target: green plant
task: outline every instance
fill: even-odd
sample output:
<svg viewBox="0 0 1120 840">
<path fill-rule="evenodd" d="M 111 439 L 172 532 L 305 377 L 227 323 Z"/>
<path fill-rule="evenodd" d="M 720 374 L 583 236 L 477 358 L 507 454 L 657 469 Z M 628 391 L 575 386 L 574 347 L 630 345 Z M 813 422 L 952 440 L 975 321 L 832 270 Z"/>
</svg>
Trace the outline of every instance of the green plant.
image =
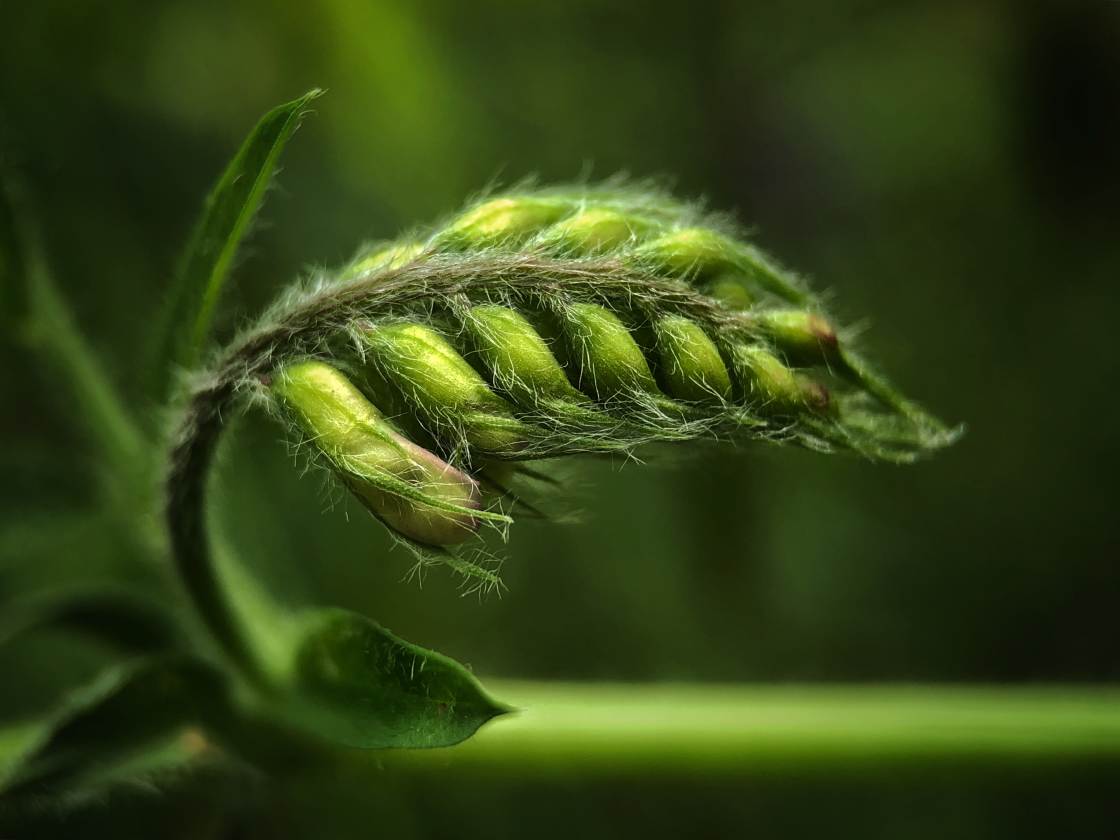
<svg viewBox="0 0 1120 840">
<path fill-rule="evenodd" d="M 238 248 L 260 205 L 282 150 L 317 91 L 266 114 L 211 193 L 180 267 L 170 302 L 153 342 L 152 376 L 176 417 L 169 441 L 127 409 L 77 334 L 30 237 L 17 230 L 14 211 L 4 229 L 14 327 L 49 354 L 75 390 L 105 457 L 109 504 L 134 524 L 134 540 L 151 554 L 169 554 L 189 597 L 189 609 L 170 609 L 118 594 L 78 593 L 25 607 L 7 635 L 47 621 L 76 621 L 144 654 L 117 666 L 53 716 L 16 728 L 3 783 L 9 790 L 41 790 L 112 778 L 113 760 L 192 725 L 235 754 L 260 763 L 289 748 L 314 752 L 321 743 L 365 748 L 449 746 L 508 708 L 491 698 L 460 664 L 399 639 L 363 616 L 331 608 L 286 615 L 248 580 L 238 580 L 235 599 L 220 573 L 206 529 L 207 476 L 227 419 L 245 406 L 260 405 L 290 427 L 299 450 L 328 471 L 426 565 L 446 564 L 474 588 L 497 588 L 501 579 L 472 538 L 483 523 L 504 531 L 518 511 L 539 512 L 534 495 L 550 491 L 550 478 L 534 462 L 575 455 L 627 455 L 654 442 L 761 440 L 904 463 L 949 444 L 958 434 L 903 397 L 856 352 L 807 285 L 743 239 L 729 221 L 643 183 L 519 189 L 483 197 L 425 234 L 363 247 L 347 266 L 305 280 L 224 348 L 210 347 L 210 326 Z M 153 505 L 149 487 L 164 468 L 166 532 L 127 512 Z M 195 753 L 179 739 L 158 760 L 190 760 Z M 174 388 L 176 370 L 192 371 Z"/>
</svg>

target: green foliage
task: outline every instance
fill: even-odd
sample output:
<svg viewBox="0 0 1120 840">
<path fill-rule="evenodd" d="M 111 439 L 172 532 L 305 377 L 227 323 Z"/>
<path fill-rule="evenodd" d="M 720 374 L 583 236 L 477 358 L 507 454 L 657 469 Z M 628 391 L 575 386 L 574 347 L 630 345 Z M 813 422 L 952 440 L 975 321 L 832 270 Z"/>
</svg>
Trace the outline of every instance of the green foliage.
<svg viewBox="0 0 1120 840">
<path fill-rule="evenodd" d="M 316 89 L 265 114 L 241 147 L 209 195 L 181 259 L 167 303 L 161 333 L 157 338 L 156 375 L 166 384 L 168 369 L 193 367 L 205 346 L 220 297 L 233 267 L 239 247 L 250 230 L 276 172 L 283 149 L 306 115 L 308 107 L 322 92 Z"/>
<path fill-rule="evenodd" d="M 333 836 L 524 835 L 526 824 L 550 837 L 783 835 L 1102 836 L 1114 825 L 1117 775 L 1086 754 L 1093 732 L 1062 762 L 1027 755 L 981 770 L 967 746 L 925 768 L 909 753 L 871 779 L 862 761 L 827 767 L 829 730 L 778 780 L 764 769 L 748 782 L 727 767 L 694 777 L 697 740 L 669 738 L 667 717 L 639 702 L 646 681 L 762 682 L 917 681 L 933 712 L 946 699 L 931 682 L 1076 680 L 1066 697 L 1120 676 L 1115 649 L 1114 416 L 1112 337 L 1086 314 L 1113 311 L 1120 252 L 1114 192 L 1120 163 L 1116 116 L 1120 3 L 688 4 L 638 16 L 622 4 L 304 3 L 70 3 L 0 4 L 0 162 L 17 166 L 40 210 L 54 274 L 77 323 L 144 426 L 155 431 L 168 413 L 139 399 L 143 346 L 195 210 L 259 114 L 315 83 L 331 89 L 329 104 L 287 152 L 276 184 L 291 195 L 261 211 L 214 318 L 215 335 L 251 322 L 255 308 L 304 266 L 333 266 L 364 236 L 383 238 L 453 210 L 478 185 L 532 171 L 545 183 L 618 171 L 669 174 L 674 190 L 738 212 L 755 238 L 807 275 L 842 343 L 973 432 L 954 450 L 909 470 L 752 444 L 702 443 L 637 451 L 645 466 L 595 457 L 529 465 L 486 463 L 476 474 L 550 514 L 578 515 L 578 528 L 518 521 L 502 572 L 511 594 L 478 606 L 441 573 L 419 585 L 396 585 L 409 559 L 321 470 L 299 479 L 273 425 L 256 415 L 234 420 L 208 508 L 247 566 L 282 602 L 344 604 L 432 648 L 474 659 L 481 674 L 533 675 L 547 681 L 528 695 L 488 679 L 486 687 L 530 713 L 500 720 L 464 746 L 496 745 L 495 769 L 471 767 L 457 746 L 412 780 L 367 756 L 368 773 L 322 773 L 292 761 L 262 791 L 225 778 L 199 792 L 145 782 L 92 802 L 86 812 L 17 830 L 0 803 L 0 837 Z M 0 344 L 5 397 L 0 398 L 0 613 L 19 595 L 64 582 L 107 580 L 152 587 L 152 596 L 186 614 L 158 530 L 153 545 L 124 546 L 140 520 L 160 528 L 149 478 L 143 502 L 94 519 L 87 511 L 113 473 L 62 371 L 8 331 Z M 42 628 L 0 649 L 0 705 L 15 715 L 45 707 L 111 655 L 73 632 Z M 612 250 L 631 233 L 623 228 L 575 214 L 565 246 Z M 1075 703 L 1028 728 L 1060 752 L 1072 725 L 1089 719 Z M 705 291 L 743 310 L 761 302 L 734 271 L 706 281 Z M 890 416 L 873 396 L 851 398 L 825 373 L 834 406 L 872 414 L 882 441 Z M 821 724 L 870 745 L 878 711 L 863 729 L 840 705 L 825 704 Z M 995 699 L 991 719 L 957 732 L 981 741 L 1007 716 L 1021 685 Z M 370 397 L 409 439 L 435 452 L 437 444 L 405 412 Z M 594 432 L 593 399 L 562 393 L 569 427 Z M 714 732 L 711 755 L 749 763 L 757 748 Z M 615 715 L 596 684 L 563 689 L 553 679 L 623 680 Z M 451 324 L 437 325 L 486 379 L 495 374 Z M 794 686 L 775 705 L 779 723 L 790 704 L 827 694 L 827 686 Z M 704 717 L 703 691 L 666 696 L 665 707 Z M 620 763 L 644 755 L 610 780 L 593 774 L 593 750 Z M 638 338 L 666 396 L 659 342 Z M 529 766 L 557 773 L 571 755 L 564 780 L 526 778 Z M 539 725 L 557 733 L 546 745 L 530 740 Z M 632 220 L 631 205 L 599 213 Z"/>
<path fill-rule="evenodd" d="M 266 635 L 293 629 L 246 581 L 225 592 L 210 568 L 183 575 L 194 606 L 227 649 L 242 631 L 233 613 L 242 597 L 254 618 L 272 626 L 254 628 L 253 641 L 231 658 L 243 671 L 190 654 L 164 651 L 194 647 L 208 655 L 208 648 L 183 621 L 180 605 L 156 607 L 145 595 L 98 589 L 58 590 L 6 605 L 0 643 L 16 643 L 43 630 L 74 633 L 106 641 L 116 652 L 137 657 L 112 666 L 90 685 L 70 693 L 58 709 L 7 726 L 0 735 L 0 787 L 11 796 L 76 793 L 170 765 L 187 764 L 216 745 L 258 761 L 282 753 L 285 740 L 300 744 L 308 733 L 331 743 L 367 748 L 447 746 L 461 741 L 505 708 L 490 699 L 471 675 L 446 657 L 406 643 L 361 616 L 334 610 L 311 613 L 285 640 L 279 667 L 275 650 L 252 649 Z M 162 538 L 151 530 L 149 516 L 158 500 L 151 497 L 151 473 L 160 459 L 160 443 L 141 432 L 140 414 L 128 410 L 77 329 L 49 274 L 26 217 L 19 218 L 6 190 L 0 206 L 0 277 L 8 331 L 42 353 L 82 409 L 78 414 L 102 450 L 110 509 L 128 512 L 134 543 L 144 551 L 163 552 Z M 165 386 L 202 353 L 223 286 L 277 167 L 280 154 L 318 90 L 269 112 L 250 135 L 209 197 L 184 256 L 162 330 L 157 336 L 159 377 Z M 350 453 L 340 439 L 334 464 L 369 476 L 368 453 Z M 385 441 L 404 468 L 412 464 L 409 453 L 423 451 L 385 426 Z M 503 516 L 473 509 L 454 508 L 473 518 L 505 520 Z M 432 480 L 446 480 L 437 458 L 428 465 Z M 326 416 L 313 410 L 305 417 L 312 428 Z M 463 486 L 474 494 L 475 481 L 463 475 Z"/>
<path fill-rule="evenodd" d="M 509 708 L 490 698 L 469 671 L 446 657 L 401 640 L 364 616 L 336 609 L 304 611 L 290 619 L 237 565 L 223 577 L 213 564 L 206 524 L 206 484 L 226 418 L 251 397 L 297 427 L 304 447 L 426 563 L 444 563 L 482 588 L 499 586 L 492 569 L 452 549 L 485 522 L 502 528 L 511 521 L 506 508 L 526 507 L 507 482 L 537 475 L 523 462 L 581 453 L 631 453 L 642 444 L 721 437 L 791 442 L 826 451 L 846 450 L 906 462 L 950 443 L 956 435 L 874 373 L 834 332 L 815 296 L 725 222 L 654 189 L 611 182 L 600 187 L 523 188 L 479 200 L 430 233 L 362 250 L 350 264 L 289 293 L 194 375 L 188 392 L 173 403 L 180 419 L 167 456 L 167 544 L 192 606 L 219 651 L 181 625 L 178 610 L 155 614 L 145 602 L 101 593 L 57 594 L 11 614 L 0 638 L 16 638 L 46 626 L 93 633 L 140 657 L 115 666 L 40 722 L 26 722 L 9 732 L 5 784 L 13 791 L 43 790 L 118 774 L 153 744 L 161 756 L 185 727 L 197 727 L 205 742 L 259 761 L 305 741 L 365 749 L 446 747 L 460 742 Z M 210 195 L 183 258 L 158 342 L 158 372 L 164 387 L 205 355 L 219 297 L 288 141 L 318 90 L 265 114 Z M 24 258 L 13 214 L 2 217 L 3 266 L 24 272 L 31 334 L 63 369 L 126 490 L 117 500 L 154 507 L 145 491 L 160 448 L 121 401 L 80 338 L 41 261 Z M 164 550 L 162 538 L 136 517 L 134 541 L 153 553 Z M 722 295 L 728 282 L 742 294 Z"/>
</svg>

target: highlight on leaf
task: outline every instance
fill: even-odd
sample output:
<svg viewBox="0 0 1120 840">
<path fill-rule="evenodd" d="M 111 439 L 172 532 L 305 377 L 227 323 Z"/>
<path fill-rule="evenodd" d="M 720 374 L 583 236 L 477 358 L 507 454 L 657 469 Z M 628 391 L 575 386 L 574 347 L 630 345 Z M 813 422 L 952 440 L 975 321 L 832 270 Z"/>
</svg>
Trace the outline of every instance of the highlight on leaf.
<svg viewBox="0 0 1120 840">
<path fill-rule="evenodd" d="M 296 728 L 346 746 L 365 749 L 424 748 L 454 745 L 471 736 L 483 723 L 512 710 L 490 697 L 470 671 L 447 657 L 404 641 L 365 617 L 339 609 L 319 609 L 302 616 L 300 641 L 295 647 L 288 688 L 274 714 Z"/>
</svg>

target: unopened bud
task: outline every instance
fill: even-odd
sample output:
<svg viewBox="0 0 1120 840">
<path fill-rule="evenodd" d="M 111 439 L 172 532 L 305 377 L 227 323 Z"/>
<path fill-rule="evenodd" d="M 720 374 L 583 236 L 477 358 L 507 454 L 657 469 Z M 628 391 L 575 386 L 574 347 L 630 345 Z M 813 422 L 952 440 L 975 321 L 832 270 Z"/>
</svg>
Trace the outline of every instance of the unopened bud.
<svg viewBox="0 0 1120 840">
<path fill-rule="evenodd" d="M 480 493 L 477 483 L 464 473 L 398 434 L 344 374 L 323 362 L 309 361 L 287 366 L 279 374 L 271 387 L 311 442 L 325 456 L 345 484 L 371 513 L 400 535 L 419 543 L 437 546 L 458 544 L 469 538 L 478 526 L 473 511 L 479 509 Z"/>
<path fill-rule="evenodd" d="M 413 260 L 424 248 L 423 244 L 416 242 L 407 242 L 394 244 L 378 246 L 367 252 L 360 255 L 348 266 L 343 271 L 340 279 L 346 280 L 355 278 L 374 271 L 391 270 L 403 267 Z"/>
<path fill-rule="evenodd" d="M 730 378 L 717 347 L 699 325 L 686 318 L 674 315 L 661 318 L 655 328 L 661 381 L 667 394 L 678 399 L 698 402 L 728 399 L 731 394 Z"/>
<path fill-rule="evenodd" d="M 479 374 L 440 333 L 426 326 L 413 323 L 396 323 L 370 327 L 363 334 L 365 345 L 375 364 L 385 372 L 405 398 L 415 404 L 433 427 L 434 434 L 461 433 L 468 444 L 486 454 L 509 455 L 521 449 L 529 436 L 530 429 L 513 416 L 511 406 L 491 390 Z"/>
<path fill-rule="evenodd" d="M 597 304 L 577 303 L 567 308 L 567 332 L 573 344 L 573 357 L 580 370 L 579 387 L 601 401 L 623 394 L 631 394 L 636 391 L 657 394 L 658 389 L 643 352 L 623 322 L 612 312 Z"/>
<path fill-rule="evenodd" d="M 710 228 L 682 228 L 656 239 L 639 249 L 639 254 L 650 261 L 660 270 L 702 283 L 723 274 L 738 275 L 760 290 L 764 290 L 792 303 L 801 304 L 807 300 L 807 294 L 798 287 L 796 280 L 782 270 L 764 253 L 749 243 L 741 243 Z"/>
<path fill-rule="evenodd" d="M 452 222 L 439 237 L 448 244 L 468 248 L 482 247 L 509 242 L 520 242 L 560 219 L 571 208 L 568 203 L 553 199 L 521 197 L 506 197 L 489 200 L 467 211 Z"/>
<path fill-rule="evenodd" d="M 758 314 L 758 323 L 773 341 L 787 356 L 793 362 L 803 364 L 822 364 L 837 359 L 838 339 L 835 330 L 825 318 L 815 313 L 799 310 L 773 310 Z"/>
<path fill-rule="evenodd" d="M 473 307 L 463 322 L 472 339 L 479 356 L 491 374 L 496 385 L 525 407 L 533 407 L 542 399 L 563 399 L 569 401 L 582 399 L 582 395 L 574 389 L 546 342 L 532 325 L 523 315 L 507 307 L 486 304 Z"/>
<path fill-rule="evenodd" d="M 653 224 L 645 219 L 626 215 L 615 210 L 603 208 L 590 208 L 582 211 L 554 225 L 545 232 L 544 237 L 547 245 L 577 252 L 596 253 L 623 245 L 650 230 Z"/>
<path fill-rule="evenodd" d="M 730 309 L 739 310 L 749 309 L 755 302 L 742 277 L 731 273 L 724 273 L 717 276 L 707 283 L 704 290 L 709 296 L 714 297 Z"/>
<path fill-rule="evenodd" d="M 830 407 L 829 392 L 824 385 L 802 376 L 787 366 L 776 356 L 764 347 L 754 345 L 739 347 L 735 353 L 739 369 L 743 374 L 752 396 L 759 400 L 762 407 L 779 413 L 809 410 L 819 413 L 826 412 Z"/>
<path fill-rule="evenodd" d="M 652 262 L 661 270 L 674 275 L 681 275 L 697 280 L 709 278 L 721 272 L 736 270 L 736 248 L 732 241 L 715 231 L 705 228 L 682 228 L 651 241 L 639 249 L 639 254 Z"/>
</svg>

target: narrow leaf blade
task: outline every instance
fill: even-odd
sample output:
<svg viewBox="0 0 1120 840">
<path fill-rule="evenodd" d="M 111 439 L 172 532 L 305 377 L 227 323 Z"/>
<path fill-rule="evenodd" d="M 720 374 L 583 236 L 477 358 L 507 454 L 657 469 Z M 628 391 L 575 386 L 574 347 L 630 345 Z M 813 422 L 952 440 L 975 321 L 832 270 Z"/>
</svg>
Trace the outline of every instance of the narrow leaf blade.
<svg viewBox="0 0 1120 840">
<path fill-rule="evenodd" d="M 452 659 L 404 641 L 363 616 L 337 609 L 322 609 L 309 614 L 295 652 L 292 693 L 283 713 L 287 721 L 330 741 L 357 748 L 428 748 L 454 745 L 471 736 L 483 723 L 512 710 L 491 698 L 472 674 Z"/>
<path fill-rule="evenodd" d="M 0 791 L 5 794 L 58 787 L 73 778 L 127 760 L 139 750 L 191 724 L 206 724 L 223 716 L 227 700 L 225 678 L 209 664 L 188 656 L 172 656 L 140 660 L 110 669 L 91 684 L 72 694 L 58 711 L 39 721 L 27 722 L 11 729 L 18 737 L 0 739 L 15 749 L 6 755 L 0 755 Z"/>
<path fill-rule="evenodd" d="M 56 286 L 43 251 L 41 237 L 26 194 L 15 179 L 8 177 L 0 185 L 0 318 L 6 337 L 15 339 L 41 354 L 51 363 L 70 390 L 80 409 L 73 413 L 99 445 L 108 461 L 109 472 L 120 477 L 117 483 L 142 472 L 146 440 L 98 356 L 77 328 L 68 305 Z"/>
<path fill-rule="evenodd" d="M 284 148 L 306 114 L 308 105 L 323 92 L 314 88 L 299 98 L 274 108 L 263 116 L 243 144 L 208 197 L 181 259 L 165 314 L 158 346 L 157 375 L 166 376 L 169 365 L 190 366 L 196 362 L 206 342 L 215 310 L 241 244 L 262 204 Z"/>
</svg>

